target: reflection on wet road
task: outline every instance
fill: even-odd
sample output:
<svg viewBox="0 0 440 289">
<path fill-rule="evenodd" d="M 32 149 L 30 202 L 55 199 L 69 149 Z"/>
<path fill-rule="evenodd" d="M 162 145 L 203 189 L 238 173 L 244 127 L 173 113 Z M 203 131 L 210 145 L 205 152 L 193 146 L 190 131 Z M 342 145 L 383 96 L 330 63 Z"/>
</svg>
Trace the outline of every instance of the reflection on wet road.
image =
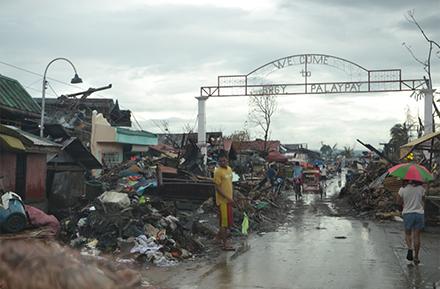
<svg viewBox="0 0 440 289">
<path fill-rule="evenodd" d="M 286 217 L 286 224 L 275 232 L 249 238 L 239 246 L 237 252 L 223 252 L 222 261 L 214 265 L 208 265 L 196 269 L 177 273 L 165 280 L 163 285 L 172 288 L 357 288 L 414 288 L 409 283 L 383 230 L 372 222 L 331 216 L 333 214 L 322 214 L 323 210 L 334 212 L 330 198 L 340 192 L 340 186 L 344 186 L 345 177 L 337 178 L 331 179 L 322 200 L 319 195 L 308 194 L 302 199 L 297 201 L 293 209 Z"/>
</svg>

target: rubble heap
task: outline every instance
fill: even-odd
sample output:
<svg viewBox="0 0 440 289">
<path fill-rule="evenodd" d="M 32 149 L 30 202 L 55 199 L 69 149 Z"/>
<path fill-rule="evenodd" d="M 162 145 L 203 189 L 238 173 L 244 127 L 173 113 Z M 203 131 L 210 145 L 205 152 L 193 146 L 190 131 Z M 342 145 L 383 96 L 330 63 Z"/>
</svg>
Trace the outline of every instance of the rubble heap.
<svg viewBox="0 0 440 289">
<path fill-rule="evenodd" d="M 366 169 L 352 171 L 353 177 L 347 178 L 347 182 L 340 192 L 339 197 L 346 199 L 358 216 L 370 216 L 380 218 L 385 218 L 401 216 L 402 206 L 396 204 L 396 201 L 399 189 L 403 186 L 403 180 L 399 178 L 389 175 L 388 170 L 391 166 L 386 161 L 382 160 L 379 162 L 370 164 Z M 433 170 L 433 174 L 436 179 L 432 182 L 423 185 L 430 195 L 440 196 L 440 182 L 437 171 Z M 438 209 L 435 217 L 430 214 L 427 221 L 433 220 L 434 224 L 439 222 Z M 430 212 L 430 208 L 425 207 L 425 211 Z"/>
<path fill-rule="evenodd" d="M 176 178 L 182 182 L 192 179 L 210 188 L 204 200 L 172 199 L 164 199 L 159 185 L 159 167 L 167 162 L 162 159 L 153 160 L 146 158 L 139 160 L 127 161 L 105 172 L 98 180 L 103 183 L 103 193 L 93 200 L 84 198 L 74 207 L 58 211 L 54 213 L 60 221 L 61 227 L 60 241 L 75 247 L 79 247 L 89 254 L 96 255 L 103 251 L 121 256 L 133 262 L 153 263 L 159 266 L 173 266 L 186 259 L 202 254 L 207 246 L 218 231 L 218 210 L 215 203 L 213 179 L 196 175 L 182 169 L 176 170 Z M 250 232 L 274 230 L 278 223 L 284 221 L 285 212 L 290 209 L 291 204 L 287 197 L 274 194 L 263 173 L 259 173 L 234 183 L 238 206 L 234 210 L 234 226 L 230 231 L 230 238 L 240 238 L 242 234 L 241 226 L 245 212 L 248 217 Z M 143 176 L 124 176 L 124 172 L 137 163 L 143 168 Z"/>
</svg>

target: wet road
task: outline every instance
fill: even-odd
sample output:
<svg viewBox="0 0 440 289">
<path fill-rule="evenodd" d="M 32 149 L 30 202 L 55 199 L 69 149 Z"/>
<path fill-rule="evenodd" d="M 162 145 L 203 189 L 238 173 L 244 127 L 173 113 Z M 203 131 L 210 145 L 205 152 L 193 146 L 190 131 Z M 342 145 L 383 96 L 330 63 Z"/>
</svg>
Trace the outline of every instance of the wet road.
<svg viewBox="0 0 440 289">
<path fill-rule="evenodd" d="M 345 176 L 338 186 L 338 178 L 334 178 L 326 189 L 326 194 L 321 201 L 320 196 L 310 194 L 297 201 L 293 209 L 286 217 L 286 223 L 275 232 L 249 238 L 239 244 L 230 242 L 239 249 L 235 252 L 222 252 L 218 264 L 195 264 L 163 269 L 151 268 L 148 276 L 155 275 L 151 280 L 165 288 L 325 288 L 437 288 L 435 287 L 422 287 L 411 285 L 417 277 L 411 275 L 418 274 L 400 259 L 405 250 L 403 244 L 400 253 L 390 245 L 389 237 L 381 226 L 370 221 L 364 221 L 337 216 L 330 198 L 339 192 L 344 183 Z"/>
</svg>

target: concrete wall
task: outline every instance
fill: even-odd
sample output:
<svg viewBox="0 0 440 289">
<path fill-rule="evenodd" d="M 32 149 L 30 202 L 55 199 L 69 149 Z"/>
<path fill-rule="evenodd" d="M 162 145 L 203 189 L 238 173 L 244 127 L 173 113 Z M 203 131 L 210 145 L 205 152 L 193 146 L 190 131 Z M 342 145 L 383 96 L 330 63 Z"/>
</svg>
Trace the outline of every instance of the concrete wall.
<svg viewBox="0 0 440 289">
<path fill-rule="evenodd" d="M 93 114 L 92 117 L 91 149 L 91 153 L 103 164 L 103 153 L 118 153 L 118 155 L 113 158 L 113 166 L 117 162 L 119 163 L 123 161 L 124 153 L 124 144 L 142 146 L 153 145 L 157 145 L 158 141 L 157 135 L 152 133 L 141 131 L 134 131 L 124 128 L 116 128 L 111 126 L 102 114 Z M 95 177 L 99 177 L 101 170 L 95 170 L 94 173 Z M 110 166 L 110 163 L 106 164 Z"/>
<path fill-rule="evenodd" d="M 102 152 L 118 152 L 121 156 L 121 160 L 122 162 L 123 145 L 115 142 L 116 138 L 116 129 L 109 124 L 102 114 L 98 114 L 96 115 L 92 115 L 92 122 L 91 145 L 91 152 L 96 158 L 96 159 L 102 163 Z M 93 170 L 93 174 L 95 177 L 99 177 L 102 170 Z"/>
</svg>

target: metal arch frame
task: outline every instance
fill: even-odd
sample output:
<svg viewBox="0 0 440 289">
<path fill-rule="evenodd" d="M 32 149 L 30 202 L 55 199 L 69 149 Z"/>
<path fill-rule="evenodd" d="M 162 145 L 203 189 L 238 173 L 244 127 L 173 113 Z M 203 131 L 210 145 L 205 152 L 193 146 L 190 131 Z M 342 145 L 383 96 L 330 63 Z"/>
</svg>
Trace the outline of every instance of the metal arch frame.
<svg viewBox="0 0 440 289">
<path fill-rule="evenodd" d="M 342 58 L 337 57 L 329 55 L 323 54 L 296 54 L 298 55 L 293 55 L 281 58 L 278 59 L 261 66 L 256 69 L 252 71 L 248 74 L 246 75 L 248 76 L 259 70 L 260 70 L 265 67 L 276 62 L 278 62 L 278 63 L 282 60 L 289 59 L 294 57 L 298 57 L 305 56 L 307 60 L 310 55 L 311 57 L 315 56 L 330 57 L 349 63 L 362 69 L 366 71 L 368 71 L 368 70 L 361 66 L 355 63 Z M 307 64 L 307 61 L 306 62 L 305 64 Z"/>
<path fill-rule="evenodd" d="M 198 145 L 204 158 L 204 165 L 207 161 L 206 128 L 206 100 L 210 97 L 265 95 L 271 94 L 275 95 L 316 94 L 353 93 L 380 92 L 405 91 L 414 91 L 418 88 L 425 96 L 425 118 L 424 122 L 425 128 L 425 134 L 433 132 L 432 111 L 432 106 L 434 90 L 429 87 L 425 89 L 422 86 L 426 83 L 424 79 L 402 80 L 400 69 L 380 70 L 368 70 L 357 64 L 341 58 L 322 54 L 301 54 L 281 58 L 263 65 L 246 75 L 240 75 L 218 76 L 218 82 L 217 86 L 211 86 L 201 87 L 198 99 Z M 365 71 L 366 75 L 366 80 L 354 82 L 308 83 L 308 62 L 310 56 L 312 64 L 325 64 L 324 61 L 329 59 L 334 59 L 358 68 L 358 71 Z M 305 79 L 304 83 L 298 84 L 249 84 L 248 78 L 253 74 L 271 65 L 275 66 L 278 70 L 284 68 L 286 59 L 289 65 L 287 67 L 292 66 L 289 62 L 296 57 L 300 57 L 300 61 L 299 65 L 304 65 Z M 284 89 L 296 86 L 303 86 L 305 90 L 296 92 L 289 92 Z M 232 85 L 222 85 L 222 80 L 228 78 L 233 81 Z M 366 85 L 367 89 L 361 91 L 361 86 Z M 395 85 L 393 89 L 386 88 L 385 85 L 391 86 Z M 225 89 L 233 92 L 231 93 L 224 93 Z M 313 63 L 315 59 L 321 59 L 317 63 Z M 276 70 L 272 70 L 264 76 L 266 76 Z M 301 57 L 306 60 L 301 64 Z M 384 87 L 381 89 L 376 88 L 380 85 Z M 351 77 L 350 72 L 344 71 Z M 234 89 L 239 91 L 234 94 Z M 280 61 L 284 61 L 282 67 Z M 376 76 L 380 80 L 374 80 Z M 383 78 L 391 78 L 384 81 Z M 329 84 L 330 90 L 326 89 Z M 392 78 L 393 73 L 397 73 Z M 358 77 L 363 76 L 358 73 Z M 338 69 L 339 67 L 333 66 Z"/>
<path fill-rule="evenodd" d="M 413 91 L 426 82 L 424 79 L 406 80 L 402 80 L 401 69 L 375 70 L 369 70 L 355 63 L 342 58 L 323 54 L 299 54 L 280 58 L 265 64 L 245 75 L 234 75 L 218 76 L 218 81 L 217 86 L 211 86 L 201 87 L 200 94 L 201 97 L 223 97 L 238 96 L 265 95 L 269 94 L 276 95 L 321 94 L 346 93 L 382 92 L 403 91 Z M 308 65 L 326 65 L 346 72 L 349 77 L 357 76 L 360 81 L 330 82 L 308 82 Z M 263 80 L 270 74 L 283 68 L 289 67 L 296 65 L 304 65 L 304 83 L 290 84 L 283 83 L 279 84 L 265 84 Z M 348 71 L 343 68 L 357 68 Z M 289 91 L 288 89 L 296 89 L 296 91 Z M 264 75 L 258 76 L 259 72 Z M 254 79 L 250 80 L 254 74 Z M 339 66 L 335 64 L 343 64 Z M 260 79 L 260 83 L 256 82 Z"/>
</svg>

